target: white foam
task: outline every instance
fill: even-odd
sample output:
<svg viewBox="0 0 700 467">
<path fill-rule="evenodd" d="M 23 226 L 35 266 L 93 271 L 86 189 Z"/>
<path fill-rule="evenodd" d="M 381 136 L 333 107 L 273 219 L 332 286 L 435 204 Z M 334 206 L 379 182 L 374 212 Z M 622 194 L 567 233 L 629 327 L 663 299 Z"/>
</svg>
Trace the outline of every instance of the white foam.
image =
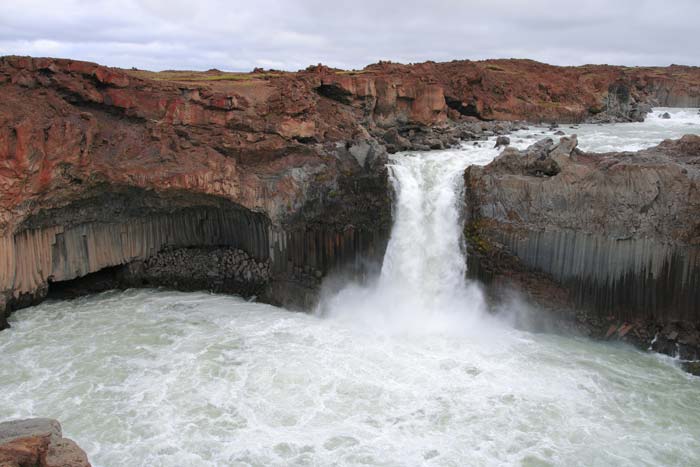
<svg viewBox="0 0 700 467">
<path fill-rule="evenodd" d="M 557 131 L 563 131 L 566 135 L 577 134 L 579 141 L 579 148 L 585 151 L 596 152 L 635 151 L 647 148 L 658 144 L 665 139 L 677 139 L 686 134 L 700 134 L 700 109 L 654 108 L 643 122 L 607 124 L 587 124 L 573 125 L 563 124 L 558 128 L 551 130 L 547 128 L 535 128 L 517 132 L 510 138 L 518 149 L 524 149 L 537 139 L 545 137 L 552 137 L 555 141 L 560 137 L 553 134 Z M 661 115 L 668 112 L 671 119 L 663 119 Z M 533 139 L 534 134 L 539 135 Z"/>
<path fill-rule="evenodd" d="M 697 379 L 682 372 L 671 359 L 589 341 L 517 331 L 483 315 L 483 298 L 475 285 L 463 283 L 464 261 L 460 238 L 461 170 L 471 163 L 485 164 L 498 154 L 491 140 L 457 150 L 395 155 L 392 159 L 392 180 L 397 191 L 396 222 L 380 279 L 371 286 L 350 285 L 325 299 L 322 318 L 218 295 L 145 290 L 107 293 L 66 302 L 50 302 L 16 312 L 11 318 L 13 328 L 0 334 L 0 419 L 38 416 L 59 418 L 66 434 L 86 449 L 95 466 L 340 465 L 700 465 L 700 393 Z M 622 148 L 639 126 L 647 126 L 635 144 L 652 145 L 660 138 L 651 122 L 578 129 L 582 146 Z M 526 146 L 536 138 L 523 138 L 543 129 L 513 135 L 514 144 Z M 658 124 L 676 132 L 673 117 Z"/>
<path fill-rule="evenodd" d="M 475 326 L 484 320 L 485 307 L 482 294 L 476 285 L 465 282 L 465 264 L 461 214 L 463 210 L 463 170 L 478 158 L 464 149 L 422 153 L 399 153 L 391 157 L 390 178 L 395 191 L 394 224 L 380 275 L 376 283 L 366 286 L 351 284 L 321 303 L 319 313 L 330 319 L 338 319 L 379 332 L 396 333 L 456 333 L 473 332 Z"/>
<path fill-rule="evenodd" d="M 103 294 L 70 302 L 49 303 L 16 312 L 12 319 L 13 328 L 0 334 L 0 419 L 34 416 L 50 416 L 62 420 L 65 434 L 85 448 L 96 466 L 330 465 L 419 465 L 430 462 L 439 465 L 699 465 L 700 397 L 696 381 L 674 366 L 672 361 L 626 348 L 561 337 L 525 333 L 504 327 L 495 335 L 466 335 L 458 333 L 371 333 L 366 329 L 220 295 L 142 290 Z"/>
</svg>

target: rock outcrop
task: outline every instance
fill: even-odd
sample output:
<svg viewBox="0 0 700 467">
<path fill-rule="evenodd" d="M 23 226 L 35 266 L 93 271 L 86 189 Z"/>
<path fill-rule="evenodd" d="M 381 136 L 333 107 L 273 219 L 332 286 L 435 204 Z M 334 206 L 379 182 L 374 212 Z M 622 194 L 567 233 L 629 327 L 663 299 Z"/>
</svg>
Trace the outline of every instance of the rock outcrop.
<svg viewBox="0 0 700 467">
<path fill-rule="evenodd" d="M 448 117 L 453 119 L 474 117 L 483 120 L 524 120 L 532 122 L 580 122 L 593 119 L 597 121 L 638 121 L 650 110 L 650 105 L 700 107 L 700 68 L 675 65 L 667 68 L 641 67 L 620 67 L 604 65 L 588 65 L 580 67 L 558 67 L 527 60 L 456 61 L 441 63 L 428 62 L 414 65 L 381 63 L 365 68 L 355 80 L 367 82 L 373 75 L 386 81 L 391 77 L 398 84 L 418 79 L 439 87 L 444 97 Z M 338 86 L 351 92 L 354 88 L 335 78 L 325 78 L 342 83 Z M 436 112 L 434 119 L 443 118 Z"/>
<path fill-rule="evenodd" d="M 0 329 L 9 310 L 38 302 L 53 290 L 91 290 L 100 284 L 181 282 L 170 272 L 183 255 L 202 266 L 201 286 L 257 296 L 276 304 L 308 306 L 321 277 L 339 266 L 362 270 L 361 257 L 380 259 L 390 230 L 391 210 L 385 165 L 387 151 L 446 148 L 460 141 L 504 134 L 521 125 L 518 120 L 581 121 L 595 114 L 616 112 L 626 119 L 653 100 L 661 104 L 690 103 L 699 95 L 700 70 L 693 68 L 554 67 L 525 60 L 407 64 L 380 63 L 352 73 L 318 66 L 296 73 L 150 72 L 109 68 L 80 61 L 12 56 L 0 60 Z M 255 280 L 236 280 L 210 261 L 208 251 L 243 251 L 255 267 Z M 161 259 L 170 266 L 153 267 Z"/>
<path fill-rule="evenodd" d="M 667 140 L 653 148 L 632 153 L 588 154 L 576 149 L 576 137 L 561 138 L 558 144 L 547 138 L 522 151 L 508 147 L 486 167 L 470 167 L 465 173 L 467 204 L 467 235 L 472 244 L 473 260 L 485 263 L 474 267 L 489 276 L 514 268 L 503 256 L 513 258 L 530 270 L 540 271 L 567 291 L 571 304 L 582 311 L 579 318 L 598 327 L 598 333 L 606 334 L 610 325 L 616 324 L 614 333 L 625 323 L 631 326 L 625 333 L 649 345 L 658 331 L 671 323 L 682 323 L 667 332 L 685 330 L 674 337 L 690 344 L 700 336 L 696 327 L 700 320 L 700 149 L 700 136 L 688 135 L 678 140 Z M 699 341 L 687 348 L 686 355 L 696 359 Z"/>
<path fill-rule="evenodd" d="M 90 467 L 86 454 L 75 442 L 62 436 L 62 430 L 58 421 L 50 419 L 28 419 L 4 422 L 0 423 L 0 466 L 5 467 Z"/>
<path fill-rule="evenodd" d="M 141 79 L 121 71 L 75 61 L 7 57 L 0 60 L 0 298 L 2 311 L 40 301 L 49 292 L 50 286 L 108 268 L 146 261 L 165 249 L 200 247 L 240 249 L 271 272 L 264 273 L 282 284 L 295 283 L 305 269 L 312 278 L 368 250 L 381 250 L 390 225 L 390 206 L 384 164 L 386 153 L 358 122 L 354 109 L 319 96 L 301 80 L 283 78 L 274 82 L 262 79 L 187 84 Z"/>
</svg>

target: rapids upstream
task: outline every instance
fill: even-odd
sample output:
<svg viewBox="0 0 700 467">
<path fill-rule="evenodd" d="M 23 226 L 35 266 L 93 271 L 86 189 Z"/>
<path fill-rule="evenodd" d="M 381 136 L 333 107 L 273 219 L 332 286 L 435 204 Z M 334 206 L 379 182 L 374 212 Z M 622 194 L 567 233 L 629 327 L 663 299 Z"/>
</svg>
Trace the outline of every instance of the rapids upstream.
<svg viewBox="0 0 700 467">
<path fill-rule="evenodd" d="M 69 301 L 54 301 L 18 311 L 10 317 L 12 328 L 0 334 L 0 419 L 40 416 L 61 419 L 66 435 L 76 440 L 96 466 L 345 465 L 413 466 L 514 465 L 584 465 L 589 466 L 700 465 L 700 380 L 682 371 L 670 357 L 640 352 L 628 346 L 517 330 L 509 324 L 509 313 L 488 315 L 479 287 L 464 281 L 465 257 L 461 234 L 462 172 L 470 164 L 486 164 L 498 154 L 491 140 L 453 150 L 392 155 L 389 175 L 395 191 L 394 222 L 391 239 L 378 278 L 367 285 L 349 284 L 327 290 L 316 314 L 300 314 L 230 296 L 157 290 L 113 291 Z M 578 134 L 582 150 L 636 150 L 685 133 L 700 133 L 698 109 L 655 109 L 645 123 L 562 126 L 563 132 Z M 534 127 L 511 135 L 512 144 L 522 148 L 554 132 Z M 671 120 L 658 117 L 668 110 Z"/>
</svg>

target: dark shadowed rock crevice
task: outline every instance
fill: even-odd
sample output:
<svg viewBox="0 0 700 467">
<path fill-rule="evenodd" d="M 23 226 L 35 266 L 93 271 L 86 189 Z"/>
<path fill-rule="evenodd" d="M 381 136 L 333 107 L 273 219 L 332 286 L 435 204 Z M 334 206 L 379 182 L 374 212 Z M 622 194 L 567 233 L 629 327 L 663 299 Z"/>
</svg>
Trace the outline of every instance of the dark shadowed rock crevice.
<svg viewBox="0 0 700 467">
<path fill-rule="evenodd" d="M 269 262 L 269 241 L 270 221 L 264 215 L 252 212 L 227 200 L 207 195 L 188 195 L 179 191 L 159 193 L 132 187 L 101 185 L 94 187 L 87 196 L 59 208 L 41 210 L 24 220 L 12 237 L 5 241 L 3 278 L 14 292 L 11 296 L 6 295 L 6 308 L 15 309 L 33 304 L 42 299 L 50 290 L 49 284 L 63 284 L 107 269 L 102 276 L 112 268 L 128 265 L 133 269 L 137 263 L 154 264 L 167 250 L 197 247 L 211 248 L 220 246 L 245 252 L 246 257 L 255 258 L 254 263 Z M 94 281 L 95 277 L 87 277 L 83 286 L 79 281 L 72 284 L 74 290 L 96 291 L 104 288 L 109 281 Z M 184 260 L 170 268 L 179 270 L 179 276 L 185 276 L 187 271 L 194 273 L 197 269 L 187 268 Z M 163 272 L 153 276 L 153 285 L 166 285 Z M 183 281 L 179 288 L 198 282 L 204 287 L 206 281 Z M 154 268 L 143 270 L 143 277 L 151 278 Z M 128 285 L 130 281 L 123 277 L 118 285 Z"/>
<path fill-rule="evenodd" d="M 351 98 L 352 94 L 348 91 L 338 86 L 330 84 L 322 84 L 314 89 L 318 94 L 322 96 L 347 105 L 351 103 Z"/>
<path fill-rule="evenodd" d="M 60 299 L 69 299 L 84 295 L 112 289 L 151 287 L 162 287 L 184 291 L 206 290 L 218 293 L 236 294 L 246 298 L 255 297 L 263 293 L 271 278 L 270 260 L 256 260 L 240 249 L 225 247 L 212 247 L 166 248 L 144 260 L 138 259 L 125 264 L 106 268 L 74 279 L 48 283 L 47 298 Z"/>
<path fill-rule="evenodd" d="M 622 80 L 609 85 L 607 94 L 603 99 L 600 107 L 592 106 L 589 110 L 592 115 L 585 120 L 590 123 L 640 122 L 641 122 L 652 109 L 650 102 L 653 101 L 653 97 L 638 93 L 636 99 L 632 94 L 632 90 L 630 85 Z"/>
<path fill-rule="evenodd" d="M 481 116 L 475 103 L 467 103 L 463 102 L 458 99 L 449 96 L 445 96 L 445 100 L 447 107 L 456 111 L 461 115 L 469 117 L 474 117 L 480 120 L 486 120 Z"/>
</svg>

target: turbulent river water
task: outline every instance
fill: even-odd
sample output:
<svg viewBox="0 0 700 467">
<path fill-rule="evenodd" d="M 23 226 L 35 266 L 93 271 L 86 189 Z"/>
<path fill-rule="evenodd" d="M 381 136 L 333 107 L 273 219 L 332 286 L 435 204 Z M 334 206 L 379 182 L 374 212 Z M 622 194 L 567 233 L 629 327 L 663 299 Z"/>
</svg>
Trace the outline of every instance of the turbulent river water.
<svg viewBox="0 0 700 467">
<path fill-rule="evenodd" d="M 467 165 L 487 163 L 497 155 L 492 140 L 455 150 L 392 155 L 390 171 L 396 195 L 392 236 L 379 276 L 368 285 L 347 284 L 328 290 L 316 314 L 301 314 L 228 296 L 155 290 L 115 291 L 69 301 L 46 303 L 16 312 L 11 318 L 12 329 L 0 332 L 0 419 L 36 416 L 59 418 L 67 436 L 77 440 L 96 466 L 345 465 L 415 466 L 512 465 L 534 466 L 555 465 L 700 465 L 700 380 L 681 371 L 672 359 L 617 345 L 514 329 L 509 323 L 508 314 L 487 314 L 479 287 L 465 282 L 460 217 L 461 174 Z M 581 149 L 600 151 L 640 149 L 686 133 L 700 133 L 698 109 L 656 109 L 643 124 L 562 126 L 566 133 L 578 133 Z M 514 144 L 523 148 L 551 131 L 535 128 L 511 136 Z M 671 120 L 658 117 L 668 110 Z"/>
</svg>

